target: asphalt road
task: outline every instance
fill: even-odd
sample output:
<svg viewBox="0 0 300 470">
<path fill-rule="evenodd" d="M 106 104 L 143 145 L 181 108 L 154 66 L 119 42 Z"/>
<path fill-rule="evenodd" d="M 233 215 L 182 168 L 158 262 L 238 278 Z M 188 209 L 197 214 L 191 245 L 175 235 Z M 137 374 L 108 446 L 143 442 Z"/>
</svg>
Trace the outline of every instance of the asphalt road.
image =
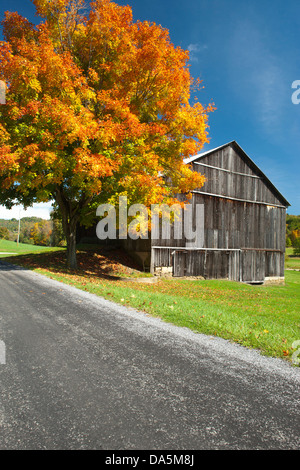
<svg viewBox="0 0 300 470">
<path fill-rule="evenodd" d="M 299 395 L 300 370 L 280 360 L 269 358 L 218 338 L 195 334 L 184 328 L 178 328 L 131 309 L 126 308 L 28 271 L 16 268 L 0 263 L 0 340 L 5 343 L 6 359 L 0 366 L 0 449 L 99 449 L 112 450 L 257 449 L 300 449 Z"/>
</svg>

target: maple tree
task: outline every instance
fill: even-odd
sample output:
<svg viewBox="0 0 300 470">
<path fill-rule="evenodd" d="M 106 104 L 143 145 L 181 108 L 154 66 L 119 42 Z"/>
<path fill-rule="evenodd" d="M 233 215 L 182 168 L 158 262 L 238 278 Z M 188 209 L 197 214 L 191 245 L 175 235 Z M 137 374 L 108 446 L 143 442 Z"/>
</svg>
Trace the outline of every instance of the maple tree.
<svg viewBox="0 0 300 470">
<path fill-rule="evenodd" d="M 78 223 L 89 225 L 95 215 L 97 204 L 104 202 L 116 202 L 119 195 L 126 195 L 130 204 L 138 202 L 149 207 L 151 203 L 174 202 L 174 194 L 185 193 L 203 185 L 205 177 L 182 162 L 185 157 L 196 154 L 208 140 L 208 113 L 214 109 L 211 103 L 205 107 L 197 100 L 191 105 L 191 93 L 201 82 L 192 79 L 188 66 L 189 53 L 171 43 L 168 31 L 155 23 L 134 21 L 130 6 L 120 6 L 109 0 L 94 0 L 88 7 L 83 0 L 33 0 L 41 24 L 34 25 L 17 13 L 6 12 L 2 23 L 4 39 L 0 44 L 0 77 L 7 85 L 6 104 L 0 106 L 0 177 L 1 191 L 0 202 L 9 207 L 17 201 L 26 207 L 34 202 L 54 200 L 60 211 L 67 243 L 67 262 L 70 267 L 76 268 L 76 227 Z"/>
</svg>

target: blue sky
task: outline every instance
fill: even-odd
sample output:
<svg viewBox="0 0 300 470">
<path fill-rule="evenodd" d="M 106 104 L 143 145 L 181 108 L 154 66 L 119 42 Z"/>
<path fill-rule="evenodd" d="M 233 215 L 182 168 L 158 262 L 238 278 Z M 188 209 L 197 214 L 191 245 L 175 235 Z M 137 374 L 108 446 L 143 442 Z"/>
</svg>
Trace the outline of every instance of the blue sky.
<svg viewBox="0 0 300 470">
<path fill-rule="evenodd" d="M 202 78 L 204 89 L 196 95 L 203 104 L 214 102 L 218 109 L 210 115 L 209 124 L 210 144 L 205 146 L 204 151 L 235 140 L 261 169 L 290 203 L 289 214 L 300 215 L 300 106 L 292 103 L 292 83 L 300 78 L 300 0 L 252 0 L 247 2 L 239 0 L 119 0 L 115 2 L 124 5 L 128 4 L 132 7 L 134 20 L 147 20 L 156 23 L 169 30 L 171 39 L 174 44 L 190 51 L 191 75 Z M 0 0 L 0 17 L 5 10 L 16 11 L 36 23 L 35 9 L 30 0 Z M 49 211 L 46 204 L 45 211 L 33 214 L 44 217 Z M 0 207 L 0 217 L 9 217 L 6 211 Z M 28 210 L 20 216 L 32 215 Z M 41 211 L 45 206 L 36 206 Z"/>
</svg>

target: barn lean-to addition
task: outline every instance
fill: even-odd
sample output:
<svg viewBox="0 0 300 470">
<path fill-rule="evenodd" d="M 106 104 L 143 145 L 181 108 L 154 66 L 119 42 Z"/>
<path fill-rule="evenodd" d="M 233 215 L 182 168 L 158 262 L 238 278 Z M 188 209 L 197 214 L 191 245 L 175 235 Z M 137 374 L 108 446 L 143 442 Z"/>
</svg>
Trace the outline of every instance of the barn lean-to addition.
<svg viewBox="0 0 300 470">
<path fill-rule="evenodd" d="M 266 176 L 234 140 L 227 144 L 185 160 L 185 163 L 192 165 L 193 169 L 205 175 L 207 179 L 203 187 L 193 192 L 191 204 L 194 212 L 197 204 L 202 204 L 204 208 L 204 241 L 201 247 L 190 247 L 187 238 L 151 239 L 151 273 L 169 272 L 174 276 L 200 276 L 206 279 L 226 279 L 249 283 L 263 283 L 269 281 L 284 281 L 284 271 L 286 209 L 290 205 Z"/>
</svg>

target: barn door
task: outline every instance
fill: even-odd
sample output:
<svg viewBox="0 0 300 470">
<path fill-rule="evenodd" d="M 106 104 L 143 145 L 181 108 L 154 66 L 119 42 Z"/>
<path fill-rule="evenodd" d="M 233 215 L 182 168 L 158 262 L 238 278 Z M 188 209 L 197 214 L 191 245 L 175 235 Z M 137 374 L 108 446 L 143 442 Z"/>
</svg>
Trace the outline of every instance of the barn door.
<svg viewBox="0 0 300 470">
<path fill-rule="evenodd" d="M 240 266 L 241 270 L 241 281 L 246 282 L 253 283 L 264 282 L 265 276 L 265 251 L 247 250 L 243 250 L 241 253 L 241 262 Z"/>
<path fill-rule="evenodd" d="M 173 255 L 173 276 L 176 277 L 181 277 L 185 276 L 186 270 L 186 252 L 180 251 L 175 251 Z"/>
<path fill-rule="evenodd" d="M 229 279 L 235 281 L 240 281 L 240 254 L 239 250 L 234 250 L 230 252 L 229 259 Z"/>
<path fill-rule="evenodd" d="M 205 279 L 229 279 L 229 251 L 219 250 L 207 250 L 205 260 L 204 275 Z"/>
</svg>

